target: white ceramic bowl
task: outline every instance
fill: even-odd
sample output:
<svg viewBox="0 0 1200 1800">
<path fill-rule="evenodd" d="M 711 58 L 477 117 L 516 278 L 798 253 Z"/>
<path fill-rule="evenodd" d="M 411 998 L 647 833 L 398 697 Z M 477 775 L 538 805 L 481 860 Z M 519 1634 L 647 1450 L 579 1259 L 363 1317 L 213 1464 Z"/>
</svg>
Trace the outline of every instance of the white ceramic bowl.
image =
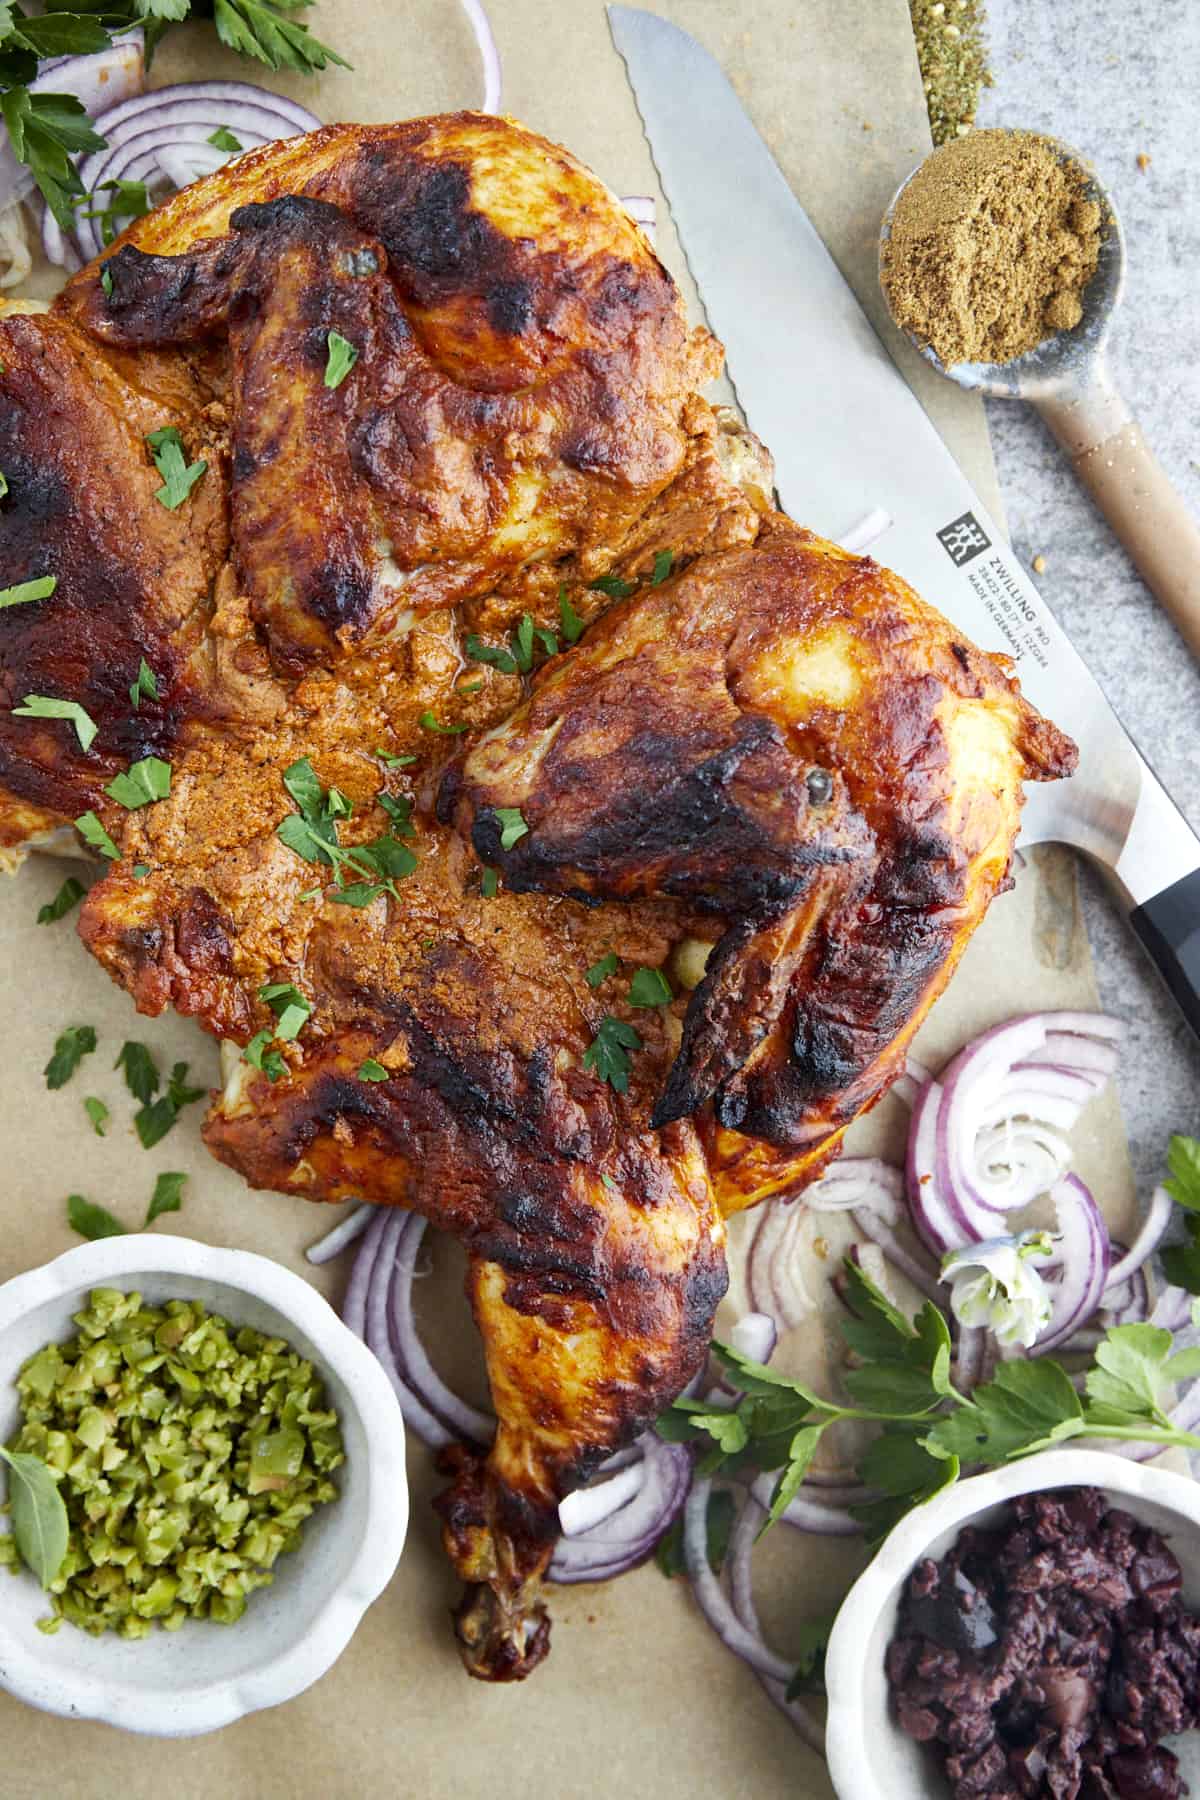
<svg viewBox="0 0 1200 1800">
<path fill-rule="evenodd" d="M 171 1737 L 203 1733 L 299 1695 L 331 1667 L 394 1572 L 406 1536 L 408 1506 L 403 1423 L 397 1401 L 377 1361 L 318 1293 L 299 1277 L 264 1257 L 164 1235 L 136 1234 L 86 1244 L 0 1287 L 0 1443 L 12 1436 L 20 1417 L 14 1380 L 23 1361 L 45 1343 L 74 1335 L 73 1317 L 97 1285 L 139 1291 L 153 1305 L 171 1298 L 195 1299 L 232 1322 L 281 1336 L 313 1362 L 339 1415 L 347 1459 L 336 1475 L 341 1497 L 308 1520 L 299 1549 L 278 1559 L 273 1584 L 254 1593 L 242 1619 L 232 1626 L 189 1620 L 177 1632 L 156 1631 L 130 1642 L 110 1633 L 96 1639 L 65 1624 L 51 1637 L 35 1629 L 48 1612 L 46 1598 L 31 1576 L 0 1571 L 0 1686 L 36 1708 L 76 1718 L 101 1720 L 131 1731 Z"/>
<path fill-rule="evenodd" d="M 826 1657 L 826 1684 L 829 1697 L 826 1742 L 830 1773 L 839 1800 L 941 1800 L 950 1793 L 931 1752 L 902 1733 L 891 1713 L 883 1658 L 894 1629 L 903 1583 L 918 1560 L 943 1556 L 966 1524 L 989 1524 L 1005 1502 L 1023 1493 L 1092 1485 L 1104 1491 L 1117 1506 L 1164 1533 L 1182 1567 L 1184 1597 L 1193 1609 L 1200 1609 L 1200 1484 L 1184 1476 L 1095 1450 L 1065 1449 L 1045 1452 L 960 1483 L 906 1517 L 896 1526 L 851 1590 L 837 1616 Z M 1194 1780 L 1200 1767 L 1199 1733 L 1175 1742 L 1176 1753 L 1184 1746 L 1183 1772 Z"/>
</svg>

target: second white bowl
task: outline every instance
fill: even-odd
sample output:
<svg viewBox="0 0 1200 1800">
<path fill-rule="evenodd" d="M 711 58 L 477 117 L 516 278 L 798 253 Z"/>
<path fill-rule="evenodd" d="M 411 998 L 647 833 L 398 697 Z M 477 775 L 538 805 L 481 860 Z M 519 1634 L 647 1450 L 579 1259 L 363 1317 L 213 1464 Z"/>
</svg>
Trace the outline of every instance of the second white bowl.
<svg viewBox="0 0 1200 1800">
<path fill-rule="evenodd" d="M 917 1561 L 944 1556 L 964 1526 L 992 1524 L 1006 1502 L 1021 1494 L 1073 1487 L 1094 1486 L 1112 1498 L 1113 1503 L 1165 1535 L 1182 1568 L 1184 1598 L 1193 1610 L 1200 1610 L 1200 1483 L 1166 1470 L 1147 1467 L 1113 1454 L 1089 1450 L 1048 1451 L 956 1484 L 900 1521 L 851 1590 L 837 1616 L 826 1656 L 827 1717 L 826 1744 L 830 1773 L 839 1800 L 943 1800 L 951 1792 L 931 1751 L 902 1732 L 891 1710 L 884 1658 L 895 1627 L 903 1585 Z M 1172 1744 L 1193 1784 L 1200 1773 L 1200 1732 Z"/>
</svg>

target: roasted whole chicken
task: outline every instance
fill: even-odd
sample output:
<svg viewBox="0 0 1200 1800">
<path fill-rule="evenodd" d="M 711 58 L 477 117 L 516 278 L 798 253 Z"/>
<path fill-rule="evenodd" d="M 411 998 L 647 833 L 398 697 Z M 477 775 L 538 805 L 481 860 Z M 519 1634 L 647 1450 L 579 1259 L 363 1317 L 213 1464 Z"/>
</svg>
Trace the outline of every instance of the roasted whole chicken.
<svg viewBox="0 0 1200 1800">
<path fill-rule="evenodd" d="M 521 1678 L 544 1656 L 550 1635 L 541 1588 L 563 1494 L 654 1419 L 701 1366 L 725 1280 L 723 1216 L 812 1179 L 901 1068 L 906 1046 L 1007 874 L 1025 781 L 1068 774 L 1074 747 L 1023 700 L 1002 661 L 974 649 L 895 575 L 812 535 L 772 509 L 769 457 L 750 435 L 700 397 L 722 358 L 619 203 L 568 154 L 506 120 L 462 113 L 386 127 L 334 126 L 245 156 L 141 220 L 43 316 L 0 321 L 0 581 L 36 592 L 0 607 L 0 844 L 9 862 L 80 827 L 108 860 L 80 918 L 82 939 L 146 1014 L 174 1006 L 225 1041 L 230 1073 L 204 1127 L 210 1149 L 258 1188 L 416 1208 L 463 1241 L 499 1426 L 490 1455 L 455 1452 L 441 1509 L 447 1550 L 467 1585 L 457 1624 L 467 1669 L 490 1680 Z M 12 712 L 28 693 L 80 702 L 98 729 L 85 749 L 70 721 Z M 312 1009 L 298 1035 L 277 1041 L 268 985 L 292 984 Z"/>
</svg>

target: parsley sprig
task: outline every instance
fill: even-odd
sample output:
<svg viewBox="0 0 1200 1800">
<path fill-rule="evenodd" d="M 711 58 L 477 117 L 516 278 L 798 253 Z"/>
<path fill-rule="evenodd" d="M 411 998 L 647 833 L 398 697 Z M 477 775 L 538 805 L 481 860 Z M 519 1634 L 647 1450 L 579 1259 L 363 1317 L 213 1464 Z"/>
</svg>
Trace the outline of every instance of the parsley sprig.
<svg viewBox="0 0 1200 1800">
<path fill-rule="evenodd" d="M 335 787 L 323 787 L 308 758 L 301 758 L 284 772 L 283 784 L 299 810 L 286 816 L 276 830 L 280 841 L 307 862 L 332 868 L 336 879 L 330 901 L 362 908 L 386 892 L 399 901 L 397 881 L 414 872 L 418 858 L 402 839 L 412 835 L 410 800 L 381 793 L 377 798 L 391 821 L 391 828 L 369 843 L 346 847 L 339 841 L 339 821 L 352 817 L 353 803 Z M 347 882 L 348 873 L 361 879 Z"/>
<path fill-rule="evenodd" d="M 1170 1141 L 1167 1160 L 1171 1178 L 1165 1183 L 1167 1191 L 1183 1210 L 1186 1242 L 1166 1248 L 1162 1253 L 1163 1268 L 1170 1282 L 1192 1293 L 1200 1294 L 1200 1141 L 1176 1134 Z"/>
<path fill-rule="evenodd" d="M 720 1343 L 712 1350 L 743 1394 L 736 1407 L 725 1411 L 700 1398 L 680 1398 L 659 1420 L 657 1430 L 666 1439 L 702 1444 L 701 1472 L 757 1470 L 778 1474 L 767 1525 L 776 1521 L 799 1491 L 826 1429 L 842 1420 L 876 1424 L 881 1429 L 860 1462 L 859 1477 L 882 1497 L 853 1509 L 873 1543 L 882 1539 L 900 1517 L 956 1480 L 963 1466 L 992 1467 L 1082 1435 L 1200 1449 L 1200 1437 L 1173 1427 L 1164 1400 L 1171 1384 L 1200 1375 L 1200 1348 L 1175 1352 L 1170 1332 L 1145 1324 L 1109 1328 L 1085 1377 L 1082 1396 L 1061 1364 L 1045 1356 L 1000 1364 L 992 1380 L 963 1395 L 952 1382 L 950 1330 L 942 1313 L 928 1300 L 910 1323 L 849 1257 L 845 1264 L 845 1299 L 853 1316 L 840 1325 L 855 1362 L 842 1376 L 849 1403 L 832 1400 Z"/>
</svg>

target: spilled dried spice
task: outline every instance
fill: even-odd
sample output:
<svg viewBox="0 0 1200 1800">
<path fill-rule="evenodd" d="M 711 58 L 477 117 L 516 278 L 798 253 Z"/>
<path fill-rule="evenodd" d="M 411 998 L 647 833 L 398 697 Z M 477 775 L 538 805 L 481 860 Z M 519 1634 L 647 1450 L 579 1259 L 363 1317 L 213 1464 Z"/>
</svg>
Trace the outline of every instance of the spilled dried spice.
<svg viewBox="0 0 1200 1800">
<path fill-rule="evenodd" d="M 965 133 L 973 126 L 982 88 L 992 85 L 985 40 L 986 13 L 983 0 L 908 0 L 934 144 L 939 145 Z"/>
</svg>

